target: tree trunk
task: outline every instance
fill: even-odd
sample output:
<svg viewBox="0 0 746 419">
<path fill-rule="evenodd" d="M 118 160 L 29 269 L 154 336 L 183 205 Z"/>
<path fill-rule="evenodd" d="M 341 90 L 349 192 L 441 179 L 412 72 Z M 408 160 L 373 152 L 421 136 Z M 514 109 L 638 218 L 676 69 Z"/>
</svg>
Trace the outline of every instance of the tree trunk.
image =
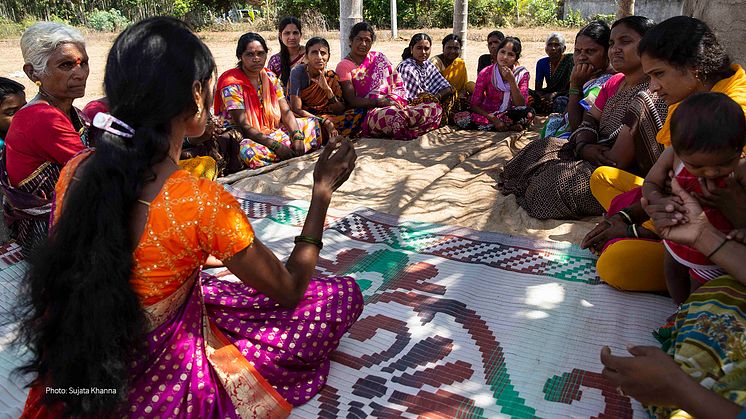
<svg viewBox="0 0 746 419">
<path fill-rule="evenodd" d="M 635 0 L 617 0 L 619 7 L 617 13 L 617 19 L 625 17 L 634 15 L 635 13 L 634 8 L 635 4 Z"/>
<path fill-rule="evenodd" d="M 340 8 L 340 45 L 341 57 L 345 57 L 350 51 L 350 45 L 349 37 L 352 27 L 357 23 L 362 21 L 363 0 L 339 0 Z"/>
<path fill-rule="evenodd" d="M 683 6 L 683 15 L 690 16 L 704 21 L 714 32 L 719 42 L 729 54 L 732 62 L 742 64 L 746 63 L 746 45 L 743 41 L 746 37 L 746 10 L 743 6 L 742 0 L 685 0 Z"/>
<path fill-rule="evenodd" d="M 390 0 L 391 24 L 391 36 L 395 41 L 398 37 L 398 33 L 397 10 L 397 0 Z"/>
<path fill-rule="evenodd" d="M 458 35 L 461 37 L 462 41 L 461 55 L 463 55 L 467 41 L 468 25 L 468 0 L 454 0 L 453 25 L 453 33 Z"/>
</svg>

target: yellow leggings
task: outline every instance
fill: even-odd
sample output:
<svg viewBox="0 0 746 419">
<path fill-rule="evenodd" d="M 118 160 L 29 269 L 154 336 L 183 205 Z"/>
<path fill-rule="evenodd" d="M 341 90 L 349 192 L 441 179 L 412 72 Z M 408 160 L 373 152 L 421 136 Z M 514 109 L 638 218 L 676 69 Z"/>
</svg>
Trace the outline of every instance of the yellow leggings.
<svg viewBox="0 0 746 419">
<path fill-rule="evenodd" d="M 599 276 L 603 281 L 620 290 L 652 292 L 666 292 L 666 288 L 664 272 L 664 259 L 665 249 L 661 242 L 641 239 L 622 239 L 613 243 L 606 248 L 597 261 L 597 271 Z M 596 169 L 590 179 L 590 187 L 594 196 L 607 211 L 613 199 L 620 194 L 641 186 L 644 179 L 616 168 L 603 166 Z M 649 220 L 642 224 L 647 229 L 655 231 L 652 224 Z"/>
</svg>

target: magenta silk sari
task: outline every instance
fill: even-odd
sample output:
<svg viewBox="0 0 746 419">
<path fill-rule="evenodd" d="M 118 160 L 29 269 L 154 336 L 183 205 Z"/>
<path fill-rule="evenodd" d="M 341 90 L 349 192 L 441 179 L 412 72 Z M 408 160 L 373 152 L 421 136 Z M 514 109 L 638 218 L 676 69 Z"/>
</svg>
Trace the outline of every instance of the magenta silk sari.
<svg viewBox="0 0 746 419">
<path fill-rule="evenodd" d="M 282 308 L 277 303 L 243 283 L 226 281 L 203 273 L 198 278 L 188 281 L 176 292 L 164 300 L 146 308 L 147 316 L 154 328 L 147 336 L 146 349 L 131 363 L 130 392 L 124 414 L 135 417 L 159 415 L 163 417 L 187 416 L 192 417 L 286 417 L 294 406 L 305 403 L 318 393 L 325 383 L 330 364 L 329 354 L 338 346 L 341 337 L 362 312 L 363 298 L 353 279 L 348 277 L 312 279 L 303 299 L 295 309 Z"/>
</svg>

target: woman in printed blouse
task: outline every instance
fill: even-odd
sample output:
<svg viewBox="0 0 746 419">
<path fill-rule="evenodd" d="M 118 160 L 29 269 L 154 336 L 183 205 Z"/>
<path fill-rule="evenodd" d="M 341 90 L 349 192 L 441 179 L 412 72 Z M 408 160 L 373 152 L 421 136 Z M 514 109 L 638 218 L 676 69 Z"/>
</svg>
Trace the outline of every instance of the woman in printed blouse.
<svg viewBox="0 0 746 419">
<path fill-rule="evenodd" d="M 214 113 L 224 118 L 226 124 L 239 131 L 244 138 L 240 145 L 240 155 L 243 161 L 251 170 L 303 154 L 321 147 L 321 130 L 316 118 L 296 118 L 286 100 L 283 87 L 275 74 L 265 69 L 268 50 L 265 40 L 259 34 L 250 32 L 242 35 L 238 42 L 236 56 L 240 60 L 236 68 L 226 71 L 219 77 L 214 102 Z"/>
</svg>

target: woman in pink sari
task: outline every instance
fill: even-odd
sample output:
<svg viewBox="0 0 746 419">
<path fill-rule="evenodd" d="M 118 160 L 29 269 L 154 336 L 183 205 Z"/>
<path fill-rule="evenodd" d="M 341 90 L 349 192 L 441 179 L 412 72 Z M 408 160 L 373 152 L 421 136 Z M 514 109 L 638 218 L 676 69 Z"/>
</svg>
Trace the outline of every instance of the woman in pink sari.
<svg viewBox="0 0 746 419">
<path fill-rule="evenodd" d="M 126 29 L 114 43 L 106 65 L 105 88 L 112 114 L 99 113 L 93 122 L 97 147 L 72 158 L 59 177 L 51 236 L 32 259 L 21 309 L 20 339 L 31 350 L 31 357 L 21 371 L 34 375 L 23 418 L 58 417 L 287 417 L 293 407 L 307 402 L 323 388 L 329 369 L 331 353 L 362 310 L 362 295 L 354 280 L 348 277 L 312 278 L 320 249 L 325 216 L 333 191 L 348 179 L 357 157 L 350 143 L 332 144 L 321 153 L 314 172 L 314 185 L 307 220 L 285 265 L 257 237 L 237 201 L 218 184 L 192 175 L 176 166 L 184 136 L 199 136 L 204 131 L 214 84 L 215 64 L 208 48 L 178 20 L 161 17 L 144 20 Z M 209 254 L 219 258 L 241 282 L 229 282 L 200 272 Z"/>
<path fill-rule="evenodd" d="M 439 127 L 441 116 L 443 111 L 436 99 L 416 100 L 409 102 L 405 99 L 406 95 L 402 81 L 385 55 L 379 52 L 370 51 L 375 38 L 375 32 L 368 22 L 360 22 L 353 26 L 350 35 L 351 51 L 336 67 L 345 102 L 351 107 L 368 109 L 363 125 L 362 136 L 387 137 L 395 139 L 410 140 Z"/>
<path fill-rule="evenodd" d="M 497 62 L 485 68 L 479 73 L 471 99 L 471 112 L 466 111 L 458 113 L 454 117 L 456 124 L 462 128 L 476 128 L 480 130 L 517 131 L 526 129 L 531 125 L 535 112 L 532 108 L 526 106 L 528 102 L 530 74 L 526 68 L 517 64 L 523 48 L 519 38 L 507 37 L 498 45 Z"/>
</svg>

